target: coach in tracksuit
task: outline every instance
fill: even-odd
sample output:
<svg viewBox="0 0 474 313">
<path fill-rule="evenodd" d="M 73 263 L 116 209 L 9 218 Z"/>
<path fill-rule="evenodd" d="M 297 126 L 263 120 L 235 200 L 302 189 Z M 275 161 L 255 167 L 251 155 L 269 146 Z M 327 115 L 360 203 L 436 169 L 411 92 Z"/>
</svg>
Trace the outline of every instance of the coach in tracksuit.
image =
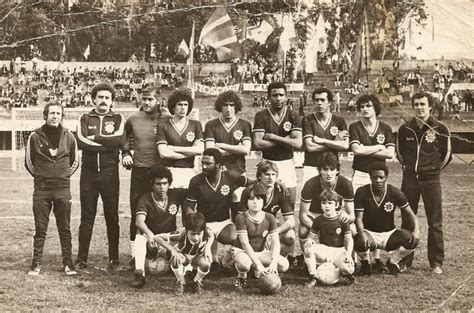
<svg viewBox="0 0 474 313">
<path fill-rule="evenodd" d="M 78 168 L 77 144 L 73 134 L 61 125 L 63 117 L 63 108 L 59 103 L 51 102 L 44 107 L 43 115 L 46 122 L 43 126 L 33 131 L 29 137 L 27 144 L 25 158 L 25 167 L 34 178 L 33 209 L 35 228 L 32 266 L 27 275 L 40 275 L 43 251 L 51 209 L 54 213 L 59 234 L 63 263 L 63 270 L 66 275 L 72 275 L 76 274 L 72 261 L 72 248 L 70 226 L 71 204 L 70 177 Z"/>
<path fill-rule="evenodd" d="M 77 269 L 87 269 L 88 254 L 97 208 L 99 194 L 102 199 L 106 224 L 109 247 L 109 262 L 108 269 L 117 271 L 121 269 L 119 261 L 119 217 L 118 212 L 119 190 L 119 174 L 118 170 L 119 152 L 125 141 L 125 134 L 124 129 L 125 121 L 121 114 L 115 113 L 110 109 L 115 98 L 115 89 L 107 83 L 100 83 L 93 88 L 91 94 L 96 108 L 81 116 L 78 127 L 77 134 L 79 148 L 83 150 L 82 157 L 82 168 L 80 182 L 81 221 L 79 231 L 79 246 L 78 257 L 75 263 Z"/>
<path fill-rule="evenodd" d="M 440 180 L 440 173 L 451 160 L 451 150 L 450 133 L 446 125 L 435 119 L 430 113 L 433 106 L 433 99 L 429 93 L 419 92 L 412 97 L 412 106 L 415 111 L 415 117 L 401 126 L 397 136 L 397 156 L 403 168 L 403 176 L 401 189 L 407 197 L 411 208 L 417 214 L 420 195 L 422 195 L 428 223 L 428 258 L 433 274 L 442 274 L 442 268 L 444 257 L 444 243 L 442 227 L 442 194 Z M 406 260 L 407 265 L 411 266 L 413 255 Z M 411 228 L 413 225 L 402 225 L 402 228 Z"/>
</svg>

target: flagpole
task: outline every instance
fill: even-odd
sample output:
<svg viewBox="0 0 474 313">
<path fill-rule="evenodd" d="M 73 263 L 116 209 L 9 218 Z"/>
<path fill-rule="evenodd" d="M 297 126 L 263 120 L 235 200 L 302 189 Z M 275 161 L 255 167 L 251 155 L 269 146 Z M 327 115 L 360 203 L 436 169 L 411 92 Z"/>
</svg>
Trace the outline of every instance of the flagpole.
<svg viewBox="0 0 474 313">
<path fill-rule="evenodd" d="M 194 56 L 194 43 L 195 33 L 194 35 L 195 29 L 195 22 L 193 19 L 192 31 L 189 45 L 188 66 L 188 71 L 189 75 L 188 82 L 188 86 L 191 90 L 191 96 L 194 100 L 195 97 L 194 82 L 194 66 L 193 62 Z"/>
</svg>

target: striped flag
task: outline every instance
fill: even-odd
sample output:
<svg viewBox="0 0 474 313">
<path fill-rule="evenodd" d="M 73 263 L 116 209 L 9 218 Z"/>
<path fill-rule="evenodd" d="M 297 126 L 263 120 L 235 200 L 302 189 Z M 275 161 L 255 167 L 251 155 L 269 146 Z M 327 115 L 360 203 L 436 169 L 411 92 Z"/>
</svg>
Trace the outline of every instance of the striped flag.
<svg viewBox="0 0 474 313">
<path fill-rule="evenodd" d="M 226 9 L 221 7 L 222 8 L 217 8 L 203 28 L 200 35 L 199 44 L 213 47 L 215 50 L 219 61 L 224 61 L 235 57 L 238 52 L 237 45 L 238 38 L 237 38 L 235 30 L 229 15 L 228 15 Z"/>
<path fill-rule="evenodd" d="M 251 39 L 260 43 L 260 44 L 264 44 L 269 35 L 274 31 L 275 27 L 265 19 L 263 19 L 260 25 L 255 26 L 251 27 L 247 27 L 246 32 L 246 37 L 247 39 Z"/>
</svg>

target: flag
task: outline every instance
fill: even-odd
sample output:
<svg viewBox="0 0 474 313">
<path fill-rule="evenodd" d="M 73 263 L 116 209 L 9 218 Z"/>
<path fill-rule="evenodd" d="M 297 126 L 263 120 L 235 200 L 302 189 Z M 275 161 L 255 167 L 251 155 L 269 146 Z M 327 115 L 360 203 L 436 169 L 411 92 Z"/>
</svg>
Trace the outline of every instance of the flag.
<svg viewBox="0 0 474 313">
<path fill-rule="evenodd" d="M 339 21 L 340 17 L 340 6 L 337 6 L 336 11 L 336 20 L 335 24 L 336 28 L 336 33 L 332 44 L 336 51 L 336 54 L 339 48 L 340 38 L 340 34 L 341 22 Z"/>
<path fill-rule="evenodd" d="M 150 58 L 156 58 L 156 52 L 155 45 L 156 44 L 152 43 L 150 45 Z"/>
<path fill-rule="evenodd" d="M 307 42 L 305 50 L 305 69 L 307 73 L 313 73 L 318 71 L 317 64 L 318 64 L 317 55 L 318 52 L 324 53 L 327 48 L 327 37 L 326 28 L 330 27 L 329 23 L 320 15 L 317 21 L 316 26 L 313 22 L 308 23 L 306 42 Z"/>
<path fill-rule="evenodd" d="M 264 44 L 269 35 L 274 31 L 275 27 L 265 19 L 263 19 L 260 25 L 249 27 L 246 28 L 246 37 L 247 39 L 251 39 L 262 44 Z"/>
<path fill-rule="evenodd" d="M 235 57 L 238 52 L 237 45 L 238 41 L 234 27 L 230 18 L 225 9 L 221 7 L 216 9 L 202 29 L 199 39 L 199 44 L 213 47 L 215 50 L 219 61 L 224 61 Z"/>
<path fill-rule="evenodd" d="M 87 60 L 90 54 L 90 45 L 88 45 L 83 54 L 84 58 Z"/>
<path fill-rule="evenodd" d="M 280 36 L 280 45 L 283 52 L 285 53 L 295 45 L 296 41 L 296 34 L 293 21 L 292 16 L 291 14 L 285 14 L 282 18 L 282 23 L 283 31 L 281 35 Z"/>
<path fill-rule="evenodd" d="M 189 55 L 190 51 L 187 44 L 186 45 L 186 41 L 183 39 L 178 47 L 178 54 L 184 56 L 182 57 L 187 57 Z"/>
<path fill-rule="evenodd" d="M 194 100 L 195 96 L 194 85 L 194 73 L 193 66 L 194 50 L 195 30 L 195 22 L 193 21 L 192 31 L 190 41 L 189 48 L 189 52 L 187 61 L 188 69 L 188 86 L 191 90 L 191 96 Z"/>
</svg>

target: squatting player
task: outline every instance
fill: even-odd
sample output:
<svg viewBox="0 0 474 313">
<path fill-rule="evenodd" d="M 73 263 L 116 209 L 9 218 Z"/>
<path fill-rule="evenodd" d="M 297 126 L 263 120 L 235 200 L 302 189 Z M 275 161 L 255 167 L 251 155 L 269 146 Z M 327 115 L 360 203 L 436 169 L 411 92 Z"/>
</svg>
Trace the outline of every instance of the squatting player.
<svg viewBox="0 0 474 313">
<path fill-rule="evenodd" d="M 157 125 L 157 145 L 160 156 L 163 160 L 164 165 L 170 168 L 174 178 L 172 188 L 188 188 L 189 181 L 196 173 L 194 167 L 194 160 L 196 155 L 200 155 L 203 150 L 203 133 L 201 123 L 196 120 L 191 120 L 187 117 L 192 111 L 194 102 L 190 94 L 184 90 L 177 90 L 172 93 L 168 99 L 168 108 L 173 117 Z"/>
<path fill-rule="evenodd" d="M 385 163 L 379 162 L 374 162 L 369 169 L 371 184 L 360 187 L 355 194 L 355 207 L 357 234 L 355 237 L 355 248 L 361 260 L 361 274 L 368 275 L 371 273 L 370 254 L 370 250 L 380 249 L 392 252 L 386 265 L 391 274 L 398 274 L 400 271 L 399 262 L 406 256 L 413 252 L 419 241 L 420 236 L 417 218 L 411 209 L 406 196 L 397 188 L 386 182 L 388 175 L 388 169 Z M 398 207 L 402 212 L 402 219 L 409 219 L 409 224 L 414 226 L 413 232 L 403 229 L 396 228 L 394 222 L 394 213 Z"/>
<path fill-rule="evenodd" d="M 133 287 L 140 288 L 145 284 L 145 257 L 152 258 L 157 257 L 158 251 L 154 238 L 156 234 L 169 233 L 176 230 L 176 216 L 181 206 L 184 199 L 186 190 L 182 188 L 168 189 L 172 183 L 173 178 L 170 170 L 163 166 L 158 166 L 150 169 L 149 176 L 150 176 L 149 185 L 151 185 L 151 191 L 145 192 L 140 198 L 137 203 L 136 218 L 135 257 L 135 279 L 132 284 Z"/>
</svg>

